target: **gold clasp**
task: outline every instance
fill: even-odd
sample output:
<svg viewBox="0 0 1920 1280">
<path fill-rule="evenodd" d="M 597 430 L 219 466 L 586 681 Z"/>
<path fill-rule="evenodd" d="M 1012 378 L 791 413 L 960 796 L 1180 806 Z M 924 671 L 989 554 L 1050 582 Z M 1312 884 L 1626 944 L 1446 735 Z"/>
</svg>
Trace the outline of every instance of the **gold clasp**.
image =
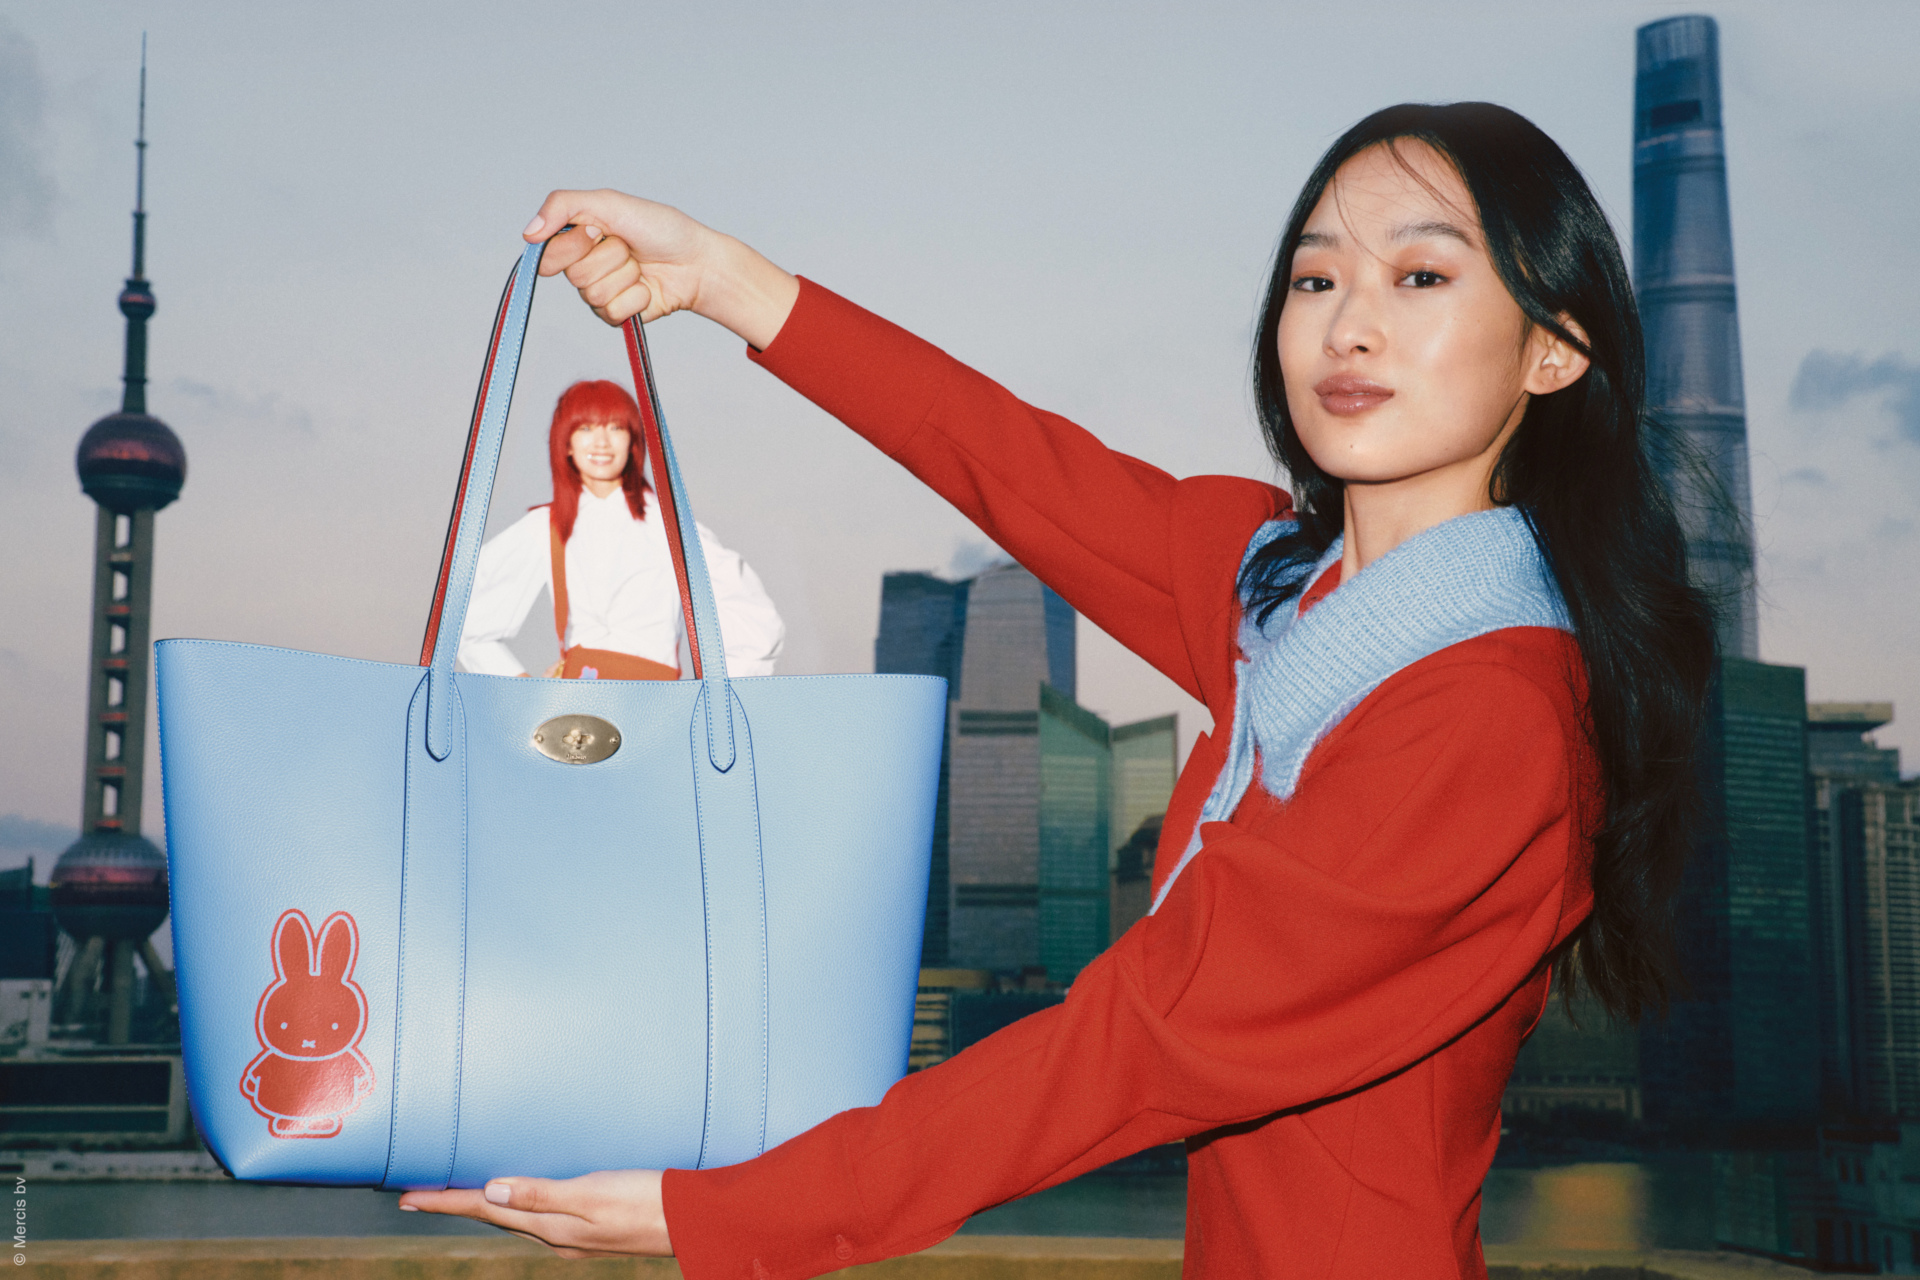
<svg viewBox="0 0 1920 1280">
<path fill-rule="evenodd" d="M 620 733 L 614 725 L 598 717 L 574 714 L 556 717 L 541 724 L 532 735 L 533 746 L 550 759 L 569 764 L 592 764 L 606 759 L 616 752 L 620 744 Z"/>
</svg>

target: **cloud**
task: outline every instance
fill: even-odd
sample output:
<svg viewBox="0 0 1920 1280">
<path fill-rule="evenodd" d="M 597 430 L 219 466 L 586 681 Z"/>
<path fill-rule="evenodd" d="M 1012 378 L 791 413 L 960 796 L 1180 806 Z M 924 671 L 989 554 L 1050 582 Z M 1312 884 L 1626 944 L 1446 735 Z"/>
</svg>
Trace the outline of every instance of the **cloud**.
<svg viewBox="0 0 1920 1280">
<path fill-rule="evenodd" d="M 56 187 L 47 158 L 45 114 L 47 91 L 34 45 L 5 19 L 0 17 L 0 229 L 39 234 L 47 228 Z"/>
<path fill-rule="evenodd" d="M 959 539 L 947 569 L 947 576 L 956 581 L 973 578 L 991 568 L 1014 563 L 1013 559 L 988 539 Z"/>
<path fill-rule="evenodd" d="M 285 402 L 278 393 L 250 394 L 234 391 L 189 378 L 174 378 L 166 386 L 170 393 L 195 403 L 202 419 L 225 418 L 244 425 L 252 431 L 263 425 L 273 424 L 308 437 L 315 436 L 316 425 L 311 413 L 305 407 Z"/>
<path fill-rule="evenodd" d="M 1871 363 L 1858 354 L 1841 354 L 1815 349 L 1803 359 L 1790 391 L 1790 404 L 1794 409 L 1814 411 L 1836 409 L 1855 397 L 1891 391 L 1886 405 L 1894 415 L 1900 434 L 1912 443 L 1920 444 L 1920 366 L 1889 352 Z"/>
</svg>

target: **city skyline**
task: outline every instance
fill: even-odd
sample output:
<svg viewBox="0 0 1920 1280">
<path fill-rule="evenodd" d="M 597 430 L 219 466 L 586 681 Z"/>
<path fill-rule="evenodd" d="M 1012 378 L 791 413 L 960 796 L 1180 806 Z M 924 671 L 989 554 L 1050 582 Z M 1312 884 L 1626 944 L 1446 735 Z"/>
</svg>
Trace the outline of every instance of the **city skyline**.
<svg viewBox="0 0 1920 1280">
<path fill-rule="evenodd" d="M 0 24 L 0 139 L 10 183 L 0 194 L 0 277 L 20 303 L 3 317 L 10 410 L 0 426 L 0 533 L 15 549 L 0 640 L 0 714 L 45 732 L 0 750 L 0 814 L 71 823 L 84 673 L 86 503 L 71 479 L 73 434 L 112 406 L 118 335 L 104 311 L 124 264 L 83 247 L 124 239 L 131 80 L 142 25 L 155 28 L 153 254 L 168 267 L 152 404 L 195 449 L 195 491 L 161 529 L 154 634 L 198 634 L 402 661 L 416 644 L 489 299 L 529 206 L 557 181 L 610 182 L 659 193 L 953 350 L 1029 398 L 1176 472 L 1269 473 L 1245 404 L 1245 332 L 1279 218 L 1319 147 L 1359 114 L 1397 98 L 1491 97 L 1529 113 L 1570 150 L 1628 237 L 1633 28 L 1673 9 L 1624 3 L 1550 21 L 1512 4 L 1398 18 L 1410 48 L 1337 73 L 1309 59 L 1280 84 L 1254 56 L 1303 18 L 1227 9 L 1182 22 L 1121 10 L 1104 29 L 1009 10 L 964 23 L 835 7 L 802 30 L 768 9 L 748 25 L 671 15 L 648 29 L 676 49 L 732 48 L 651 67 L 642 114 L 592 116 L 563 137 L 538 119 L 567 83 L 571 44 L 556 34 L 507 50 L 474 22 L 430 65 L 388 66 L 441 33 L 427 18 L 397 18 L 389 53 L 360 47 L 352 8 L 306 23 L 238 10 L 179 16 L 123 4 L 80 19 L 54 6 L 20 6 Z M 1810 697 L 1920 706 L 1920 604 L 1886 585 L 1886 564 L 1915 538 L 1920 423 L 1905 406 L 1920 378 L 1920 314 L 1895 285 L 1914 251 L 1887 229 L 1914 183 L 1884 162 L 1920 134 L 1920 99 L 1890 53 L 1920 37 L 1911 9 L 1860 5 L 1846 34 L 1801 30 L 1788 7 L 1721 13 L 1727 136 L 1759 536 L 1761 656 L 1808 667 Z M 987 555 L 978 534 L 885 461 L 740 361 L 737 343 L 688 319 L 657 326 L 662 376 L 702 518 L 752 560 L 794 626 L 789 672 L 867 669 L 879 572 Z M 552 285 L 540 305 L 498 515 L 544 497 L 537 417 L 559 384 L 617 368 L 617 342 Z M 1183 746 L 1207 721 L 1195 705 L 1087 627 L 1081 643 L 1081 702 L 1114 722 L 1179 711 Z M 790 68 L 795 48 L 834 71 L 831 93 Z M 1389 11 L 1360 7 L 1336 30 L 1360 38 Z M 1880 738 L 1913 754 L 1920 737 L 1898 717 Z M 1524 66 L 1495 52 L 1492 34 L 1531 50 Z M 520 89 L 482 99 L 496 70 Z M 1155 69 L 1118 87 L 1111 66 Z"/>
<path fill-rule="evenodd" d="M 912 571 L 884 574 L 873 665 L 877 673 L 934 675 L 947 680 L 949 711 L 932 837 L 921 966 L 932 971 L 1031 975 L 1043 983 L 1065 984 L 1145 909 L 1118 882 L 1138 876 L 1141 850 L 1121 878 L 1120 851 L 1146 822 L 1158 828 L 1174 789 L 1176 716 L 1114 726 L 1076 703 L 1078 614 L 1026 568 L 1008 561 L 957 581 Z"/>
</svg>

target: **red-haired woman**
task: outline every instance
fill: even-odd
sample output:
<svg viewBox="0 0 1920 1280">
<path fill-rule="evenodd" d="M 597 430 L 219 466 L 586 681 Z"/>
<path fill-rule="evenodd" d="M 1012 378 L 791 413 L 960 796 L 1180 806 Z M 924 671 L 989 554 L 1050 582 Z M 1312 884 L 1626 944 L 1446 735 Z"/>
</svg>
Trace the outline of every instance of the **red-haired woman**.
<svg viewBox="0 0 1920 1280">
<path fill-rule="evenodd" d="M 545 674 L 570 678 L 673 679 L 679 676 L 685 628 L 675 574 L 662 521 L 649 515 L 638 409 L 631 397 L 613 381 L 580 381 L 563 392 L 556 406 L 549 437 L 554 496 L 489 541 L 482 549 L 458 658 L 464 670 L 497 675 L 528 674 L 506 644 L 519 630 L 543 587 L 551 593 L 562 656 Z M 720 615 L 730 675 L 771 675 L 782 647 L 785 628 L 758 577 L 738 554 L 720 545 L 707 528 L 698 528 Z"/>
</svg>

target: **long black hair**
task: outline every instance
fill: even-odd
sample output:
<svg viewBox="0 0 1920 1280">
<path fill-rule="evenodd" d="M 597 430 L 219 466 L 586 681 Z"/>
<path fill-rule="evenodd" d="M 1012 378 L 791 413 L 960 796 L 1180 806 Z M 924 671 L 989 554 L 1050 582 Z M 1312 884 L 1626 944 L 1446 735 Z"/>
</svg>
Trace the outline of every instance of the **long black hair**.
<svg viewBox="0 0 1920 1280">
<path fill-rule="evenodd" d="M 1605 796 L 1591 829 L 1594 909 L 1554 963 L 1567 999 L 1583 984 L 1616 1017 L 1627 1020 L 1664 1007 L 1676 984 L 1671 907 L 1701 811 L 1697 756 L 1715 656 L 1713 606 L 1688 579 L 1685 539 L 1656 460 L 1674 447 L 1643 414 L 1645 363 L 1641 325 L 1616 237 L 1578 169 L 1549 137 L 1518 113 L 1489 103 L 1392 106 L 1361 120 L 1332 145 L 1306 180 L 1278 246 L 1253 354 L 1256 405 L 1270 451 L 1291 477 L 1299 525 L 1250 559 L 1239 582 L 1246 610 L 1261 621 L 1302 589 L 1307 571 L 1342 530 L 1344 485 L 1310 458 L 1289 415 L 1276 340 L 1295 253 L 1307 221 L 1342 164 L 1368 148 L 1420 141 L 1451 162 L 1475 202 L 1491 262 L 1529 322 L 1554 334 L 1590 359 L 1585 375 L 1558 392 L 1534 397 L 1493 469 L 1490 500 L 1523 511 L 1560 588 L 1586 670 L 1588 730 Z"/>
</svg>

